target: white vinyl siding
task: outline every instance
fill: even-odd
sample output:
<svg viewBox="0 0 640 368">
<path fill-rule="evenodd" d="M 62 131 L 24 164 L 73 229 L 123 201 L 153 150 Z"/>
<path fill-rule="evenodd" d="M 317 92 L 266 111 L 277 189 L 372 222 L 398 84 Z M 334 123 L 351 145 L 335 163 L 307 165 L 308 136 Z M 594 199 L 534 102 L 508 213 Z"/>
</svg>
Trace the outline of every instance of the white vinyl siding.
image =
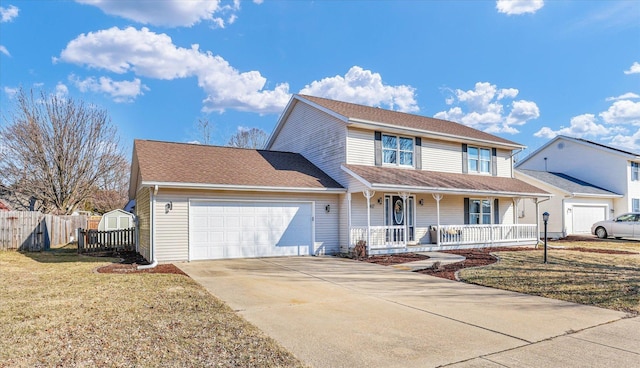
<svg viewBox="0 0 640 368">
<path fill-rule="evenodd" d="M 346 163 L 349 164 L 359 165 L 374 166 L 375 162 L 374 133 L 373 131 L 349 128 L 347 134 L 347 158 Z"/>
<path fill-rule="evenodd" d="M 304 103 L 298 102 L 293 108 L 286 122 L 281 129 L 270 149 L 273 150 L 299 153 L 343 186 L 346 180 L 346 174 L 341 169 L 341 165 L 345 163 L 346 153 L 347 130 L 345 123 L 328 114 L 314 108 Z"/>
<path fill-rule="evenodd" d="M 254 192 L 244 192 L 181 190 L 170 190 L 161 188 L 156 199 L 155 223 L 156 222 L 155 237 L 156 258 L 159 262 L 182 261 L 187 261 L 189 253 L 189 200 L 213 200 L 217 199 L 230 200 L 249 200 L 254 199 L 262 201 L 292 201 L 315 202 L 315 231 L 314 254 L 337 254 L 339 250 L 339 195 L 335 194 L 276 193 Z M 165 211 L 165 205 L 168 201 L 172 202 L 173 210 Z M 330 205 L 330 213 L 325 212 L 325 205 Z"/>
<path fill-rule="evenodd" d="M 452 173 L 462 173 L 462 169 L 461 165 L 462 161 L 462 155 L 460 143 L 440 141 L 422 138 L 422 170 L 445 172 Z"/>
<path fill-rule="evenodd" d="M 150 208 L 150 188 L 142 188 L 137 192 L 136 199 L 136 208 L 135 208 L 138 224 L 138 251 L 147 261 L 151 262 L 150 244 L 151 240 L 151 221 L 150 217 L 151 213 Z"/>
<path fill-rule="evenodd" d="M 499 149 L 497 151 L 497 177 L 514 177 L 513 171 L 512 156 L 512 151 Z"/>
</svg>

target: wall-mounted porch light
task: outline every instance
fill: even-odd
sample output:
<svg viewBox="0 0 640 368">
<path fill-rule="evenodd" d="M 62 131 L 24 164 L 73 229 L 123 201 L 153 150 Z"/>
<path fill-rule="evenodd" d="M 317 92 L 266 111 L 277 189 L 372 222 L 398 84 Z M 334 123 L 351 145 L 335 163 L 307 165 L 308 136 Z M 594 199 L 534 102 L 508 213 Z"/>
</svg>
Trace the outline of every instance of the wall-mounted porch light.
<svg viewBox="0 0 640 368">
<path fill-rule="evenodd" d="M 421 205 L 419 206 L 424 206 L 424 199 L 420 199 L 418 203 Z"/>
<path fill-rule="evenodd" d="M 325 211 L 328 213 L 330 213 L 330 206 L 328 203 L 325 207 Z"/>
</svg>

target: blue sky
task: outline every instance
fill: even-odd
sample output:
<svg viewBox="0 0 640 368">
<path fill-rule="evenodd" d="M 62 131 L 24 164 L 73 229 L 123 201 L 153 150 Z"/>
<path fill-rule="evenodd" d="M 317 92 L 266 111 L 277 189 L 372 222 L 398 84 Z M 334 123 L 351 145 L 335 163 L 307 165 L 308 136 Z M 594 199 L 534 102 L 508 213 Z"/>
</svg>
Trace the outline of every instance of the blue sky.
<svg viewBox="0 0 640 368">
<path fill-rule="evenodd" d="M 187 142 L 200 139 L 194 127 L 198 119 L 207 118 L 214 124 L 213 143 L 224 145 L 237 130 L 258 127 L 270 133 L 292 93 L 303 93 L 452 120 L 525 144 L 533 151 L 557 134 L 584 138 L 640 152 L 640 1 L 553 1 L 531 0 L 507 1 L 215 1 L 185 0 L 123 1 L 119 0 L 25 1 L 0 0 L 0 108 L 5 116 L 10 112 L 16 90 L 21 86 L 80 99 L 106 108 L 128 147 L 135 138 Z"/>
</svg>

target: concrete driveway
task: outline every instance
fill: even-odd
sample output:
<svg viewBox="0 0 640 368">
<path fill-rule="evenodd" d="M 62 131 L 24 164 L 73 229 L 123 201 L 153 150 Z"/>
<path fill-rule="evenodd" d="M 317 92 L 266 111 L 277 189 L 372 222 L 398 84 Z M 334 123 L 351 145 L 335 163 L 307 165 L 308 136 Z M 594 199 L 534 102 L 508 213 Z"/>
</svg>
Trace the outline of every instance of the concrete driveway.
<svg viewBox="0 0 640 368">
<path fill-rule="evenodd" d="M 185 272 L 249 321 L 278 341 L 300 359 L 312 367 L 428 367 L 446 365 L 458 367 L 590 367 L 635 366 L 640 358 L 640 319 L 627 317 L 624 313 L 450 281 L 378 265 L 331 257 L 292 257 L 209 261 L 176 264 Z"/>
</svg>

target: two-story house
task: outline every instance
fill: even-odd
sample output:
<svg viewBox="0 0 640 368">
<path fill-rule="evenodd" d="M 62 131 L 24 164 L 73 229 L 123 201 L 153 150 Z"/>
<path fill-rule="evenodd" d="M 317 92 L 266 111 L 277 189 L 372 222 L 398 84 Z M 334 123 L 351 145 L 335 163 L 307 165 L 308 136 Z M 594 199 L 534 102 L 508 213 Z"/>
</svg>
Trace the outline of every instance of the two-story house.
<svg viewBox="0 0 640 368">
<path fill-rule="evenodd" d="M 576 234 L 589 234 L 593 223 L 633 211 L 640 211 L 640 155 L 624 150 L 583 139 L 564 136 L 557 136 L 516 164 L 516 177 L 534 184 L 555 195 L 547 202 L 540 203 L 539 209 L 550 213 L 549 225 L 549 235 L 561 237 Z M 521 214 L 525 222 L 536 215 L 525 205 Z"/>
<path fill-rule="evenodd" d="M 513 153 L 523 148 L 520 144 L 452 122 L 377 108 L 303 95 L 294 95 L 284 110 L 264 150 L 254 150 L 135 140 L 129 197 L 137 199 L 136 209 L 139 217 L 141 253 L 150 260 L 167 261 L 221 258 L 348 253 L 358 242 L 365 244 L 370 254 L 537 243 L 538 222 L 520 223 L 518 203 L 531 198 L 533 204 L 550 197 L 549 193 L 514 177 Z"/>
</svg>

